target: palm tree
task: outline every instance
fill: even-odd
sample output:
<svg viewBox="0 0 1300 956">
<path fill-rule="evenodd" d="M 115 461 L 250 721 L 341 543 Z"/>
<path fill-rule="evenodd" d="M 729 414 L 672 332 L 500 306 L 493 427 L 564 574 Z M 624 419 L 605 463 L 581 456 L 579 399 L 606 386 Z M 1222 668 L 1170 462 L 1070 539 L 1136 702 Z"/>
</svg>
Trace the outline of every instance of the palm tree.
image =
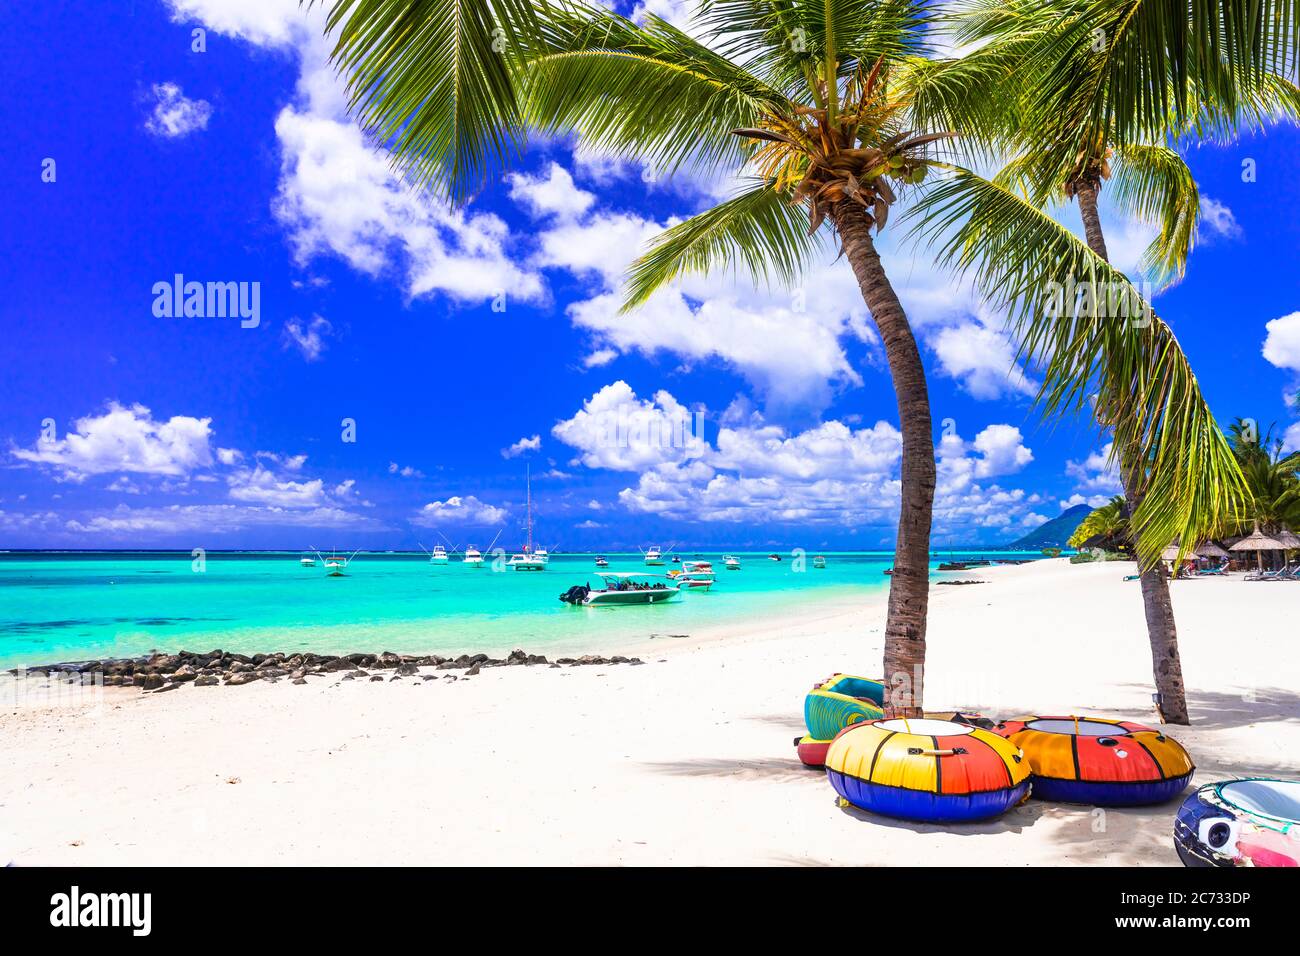
<svg viewBox="0 0 1300 956">
<path fill-rule="evenodd" d="M 930 93 L 920 97 L 924 114 L 982 136 L 982 145 L 997 144 L 1015 156 L 994 181 L 1042 208 L 1061 201 L 1077 200 L 1088 246 L 1102 260 L 1110 262 L 1097 203 L 1103 183 L 1110 181 L 1116 204 L 1132 214 L 1159 224 L 1160 230 L 1142 260 L 1147 274 L 1162 285 L 1181 277 L 1196 237 L 1200 196 L 1189 168 L 1167 141 L 1174 134 L 1227 137 L 1240 127 L 1260 127 L 1276 115 L 1297 115 L 1300 91 L 1270 70 L 1291 62 L 1273 58 L 1266 42 L 1259 52 L 1238 21 L 1216 17 L 1227 43 L 1216 47 L 1214 30 L 1197 32 L 1195 15 L 1208 7 L 1232 8 L 1232 4 L 1187 3 L 1184 10 L 1161 0 L 974 0 L 962 8 L 955 21 L 959 41 L 982 45 L 962 60 L 930 71 Z M 1140 579 L 1160 707 L 1166 720 L 1188 723 L 1174 617 L 1165 574 L 1155 555 L 1173 538 L 1161 524 L 1136 520 L 1133 530 L 1144 558 Z M 1139 516 L 1153 489 L 1151 461 L 1140 440 L 1130 439 L 1113 443 L 1129 511 Z M 1171 330 L 1159 321 L 1153 325 L 1152 355 L 1165 349 L 1185 363 Z M 1217 467 L 1232 465 L 1220 443 L 1202 433 Z M 955 97 L 953 84 L 964 78 L 982 95 Z M 1145 323 L 1150 317 L 1135 310 L 1106 318 Z M 1224 493 L 1239 495 L 1240 477 L 1225 473 Z M 1117 422 L 1098 404 L 1097 423 L 1114 430 Z M 1108 293 L 1113 286 L 1091 286 L 1089 293 Z M 1106 360 L 1124 363 L 1129 358 L 1116 354 Z"/>
<path fill-rule="evenodd" d="M 548 15 L 544 42 L 535 46 L 523 76 L 525 121 L 548 134 L 577 131 L 596 149 L 647 160 L 660 169 L 693 168 L 751 174 L 738 195 L 662 233 L 630 270 L 624 309 L 634 308 L 681 275 L 739 264 L 757 276 L 790 282 L 819 247 L 818 234 L 833 228 L 881 336 L 898 404 L 902 441 L 900 510 L 885 637 L 884 670 L 896 711 L 917 714 L 922 704 L 928 596 L 929 541 L 936 471 L 927 383 L 915 337 L 874 243 L 901 194 L 924 179 L 943 131 L 916 132 L 908 123 L 909 100 L 898 76 L 910 59 L 924 55 L 925 6 L 915 0 L 787 0 L 724 0 L 701 7 L 708 46 L 653 15 L 639 26 L 614 13 L 573 4 Z"/>
<path fill-rule="evenodd" d="M 1283 441 L 1273 435 L 1273 425 L 1260 437 L 1256 424 L 1237 417 L 1229 427 L 1229 442 L 1240 464 L 1249 492 L 1247 510 L 1237 529 L 1239 533 L 1247 533 L 1255 524 L 1267 534 L 1300 528 L 1300 451 L 1283 454 Z"/>
<path fill-rule="evenodd" d="M 330 24 L 343 24 L 334 58 L 350 75 L 355 109 L 368 128 L 391 146 L 398 166 L 458 198 L 491 161 L 508 161 L 526 128 L 550 134 L 577 132 L 597 149 L 646 160 L 664 172 L 681 167 L 752 174 L 747 186 L 732 198 L 664 233 L 631 269 L 625 307 L 635 307 L 665 284 L 686 273 L 738 265 L 767 280 L 792 281 L 819 246 L 818 236 L 834 230 L 884 342 L 899 409 L 902 438 L 902 498 L 883 658 L 895 711 L 912 714 L 921 709 L 928 595 L 928 550 L 935 470 L 927 384 L 914 336 L 874 244 L 899 198 L 938 166 L 951 173 L 928 197 L 917 227 L 929 238 L 949 237 L 939 256 L 974 271 L 991 299 L 1024 304 L 1050 283 L 1079 276 L 1133 290 L 1122 276 L 1044 212 L 1008 190 L 931 154 L 948 134 L 941 123 L 924 122 L 915 97 L 943 88 L 924 55 L 929 15 L 922 0 L 707 0 L 702 8 L 709 46 L 651 15 L 640 26 L 602 9 L 557 0 L 535 10 L 536 26 L 508 28 L 500 74 L 470 41 L 483 38 L 490 21 L 462 6 L 421 0 L 336 0 Z M 1048 323 L 1019 312 L 1027 353 L 1045 358 L 1048 409 L 1082 406 L 1096 384 L 1099 412 L 1113 422 L 1117 440 L 1133 444 L 1148 463 L 1147 495 L 1132 520 L 1152 533 L 1198 541 L 1205 521 L 1218 521 L 1232 499 L 1229 453 L 1180 351 L 1164 347 L 1167 325 L 1095 322 L 1096 315 L 1072 301 Z M 454 28 L 425 22 L 441 10 Z M 446 50 L 464 35 L 467 52 Z"/>
<path fill-rule="evenodd" d="M 1121 494 L 1111 498 L 1107 504 L 1095 509 L 1086 516 L 1071 536 L 1067 543 L 1073 548 L 1082 548 L 1088 546 L 1088 542 L 1095 541 L 1108 550 L 1116 551 L 1128 545 L 1127 534 L 1127 503 Z"/>
</svg>

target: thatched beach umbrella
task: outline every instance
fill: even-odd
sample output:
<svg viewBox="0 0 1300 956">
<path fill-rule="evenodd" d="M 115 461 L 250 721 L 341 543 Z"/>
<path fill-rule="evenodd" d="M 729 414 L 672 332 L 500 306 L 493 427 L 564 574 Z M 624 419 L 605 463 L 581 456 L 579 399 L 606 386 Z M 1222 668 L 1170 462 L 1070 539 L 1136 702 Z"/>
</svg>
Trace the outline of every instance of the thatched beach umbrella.
<svg viewBox="0 0 1300 956">
<path fill-rule="evenodd" d="M 1162 560 L 1169 562 L 1178 561 L 1180 550 L 1177 544 L 1172 544 L 1165 548 L 1161 556 Z M 1198 549 L 1194 550 L 1190 550 L 1183 554 L 1183 560 L 1195 560 L 1202 556 Z"/>
<path fill-rule="evenodd" d="M 1300 537 L 1289 530 L 1284 528 L 1281 532 L 1277 533 L 1273 537 L 1288 550 L 1300 549 Z"/>
<path fill-rule="evenodd" d="M 1263 571 L 1263 563 L 1262 554 L 1264 550 L 1275 551 L 1280 550 L 1285 551 L 1287 547 L 1273 538 L 1260 533 L 1257 521 L 1252 533 L 1231 545 L 1230 551 L 1257 551 L 1259 568 Z"/>
<path fill-rule="evenodd" d="M 1229 552 L 1224 549 L 1213 541 L 1206 541 L 1197 547 L 1197 552 L 1200 557 L 1205 558 L 1213 557 L 1218 558 L 1226 558 L 1230 557 Z"/>
</svg>

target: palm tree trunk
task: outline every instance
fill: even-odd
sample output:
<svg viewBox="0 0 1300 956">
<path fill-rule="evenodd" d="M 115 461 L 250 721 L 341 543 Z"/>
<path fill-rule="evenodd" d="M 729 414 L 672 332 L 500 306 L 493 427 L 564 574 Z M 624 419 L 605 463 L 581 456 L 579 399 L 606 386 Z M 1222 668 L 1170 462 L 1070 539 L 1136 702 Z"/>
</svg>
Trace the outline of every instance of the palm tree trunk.
<svg viewBox="0 0 1300 956">
<path fill-rule="evenodd" d="M 1157 707 L 1164 721 L 1185 726 L 1190 723 L 1179 654 L 1176 627 L 1167 579 L 1161 563 L 1152 568 L 1141 570 L 1140 581 L 1153 664 L 1153 675 L 1157 693 Z M 1098 256 L 1109 261 L 1097 206 L 1097 185 L 1081 184 L 1076 190 L 1088 245 Z M 1136 448 L 1120 448 L 1120 467 L 1129 513 L 1134 513 L 1142 500 L 1143 463 Z"/>
<path fill-rule="evenodd" d="M 929 584 L 928 580 L 929 546 L 936 477 L 931 415 L 924 368 L 908 319 L 890 283 L 873 242 L 864 209 L 853 201 L 838 202 L 832 212 L 846 255 L 883 342 L 898 406 L 902 438 L 901 505 L 889 597 L 884 650 L 884 678 L 890 693 L 886 703 L 891 713 L 918 717 L 922 710 Z"/>
</svg>

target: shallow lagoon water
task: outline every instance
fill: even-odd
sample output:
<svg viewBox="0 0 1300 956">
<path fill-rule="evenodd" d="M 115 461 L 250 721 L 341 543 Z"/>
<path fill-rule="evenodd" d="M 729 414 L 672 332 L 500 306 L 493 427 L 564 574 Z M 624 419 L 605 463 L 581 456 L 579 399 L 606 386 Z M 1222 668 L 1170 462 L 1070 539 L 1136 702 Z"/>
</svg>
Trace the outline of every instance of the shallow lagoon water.
<svg viewBox="0 0 1300 956">
<path fill-rule="evenodd" d="M 398 653 L 481 652 L 500 655 L 514 648 L 550 655 L 599 651 L 607 654 L 711 627 L 803 609 L 812 604 L 840 604 L 884 595 L 892 554 L 879 552 L 827 553 L 827 568 L 814 570 L 810 554 L 801 562 L 787 553 L 779 563 L 762 554 L 740 553 L 742 571 L 723 570 L 720 551 L 699 554 L 714 563 L 719 583 L 709 592 L 692 591 L 669 605 L 624 608 L 575 608 L 561 603 L 557 596 L 574 584 L 598 584 L 593 555 L 555 555 L 545 572 L 521 572 L 465 567 L 456 555 L 447 566 L 432 566 L 422 554 L 360 554 L 342 578 L 328 578 L 321 566 L 301 568 L 296 552 L 209 552 L 200 573 L 188 552 L 0 553 L 0 667 L 144 654 L 152 650 L 311 651 L 322 653 L 389 650 Z M 666 572 L 675 566 L 646 569 L 639 554 L 609 554 L 610 571 Z M 943 553 L 942 560 L 981 557 L 1037 557 L 1022 553 Z"/>
</svg>

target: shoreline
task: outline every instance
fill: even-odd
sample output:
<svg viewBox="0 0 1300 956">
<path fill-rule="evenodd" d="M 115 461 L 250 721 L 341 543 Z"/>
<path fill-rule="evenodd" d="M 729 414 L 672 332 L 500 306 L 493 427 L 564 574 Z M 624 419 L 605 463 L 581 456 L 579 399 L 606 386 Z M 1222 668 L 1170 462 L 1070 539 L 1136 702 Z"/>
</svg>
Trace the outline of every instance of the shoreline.
<svg viewBox="0 0 1300 956">
<path fill-rule="evenodd" d="M 1177 803 L 1106 810 L 1033 800 L 986 824 L 919 825 L 838 808 L 824 774 L 804 768 L 794 754 L 806 689 L 832 672 L 878 674 L 884 603 L 875 606 L 823 608 L 799 618 L 657 645 L 645 666 L 499 666 L 404 675 L 376 669 L 364 679 L 308 678 L 305 686 L 257 680 L 227 692 L 144 693 L 120 687 L 46 705 L 34 696 L 0 715 L 9 773 L 0 779 L 0 855 L 21 865 L 494 864 L 1179 865 L 1169 833 Z M 1073 712 L 1153 723 L 1149 657 L 1140 599 L 1122 564 L 1072 566 L 1062 559 L 962 573 L 986 581 L 979 587 L 937 587 L 931 607 L 926 698 L 929 709 L 967 708 L 995 717 Z M 1166 729 L 1188 749 L 1198 767 L 1193 786 L 1234 776 L 1293 776 L 1300 739 L 1300 666 L 1273 625 L 1291 601 L 1285 586 L 1229 580 L 1184 581 L 1173 588 L 1193 725 Z"/>
</svg>

